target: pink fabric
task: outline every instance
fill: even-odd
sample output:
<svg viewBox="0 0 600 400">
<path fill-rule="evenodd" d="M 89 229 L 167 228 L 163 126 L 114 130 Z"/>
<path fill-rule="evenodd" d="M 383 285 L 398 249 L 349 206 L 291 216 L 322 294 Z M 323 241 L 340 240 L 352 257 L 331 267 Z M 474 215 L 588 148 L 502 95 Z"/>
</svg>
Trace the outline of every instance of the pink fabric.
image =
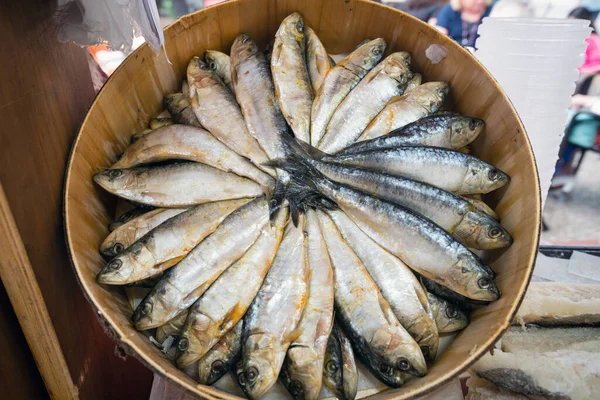
<svg viewBox="0 0 600 400">
<path fill-rule="evenodd" d="M 585 61 L 579 68 L 580 73 L 593 73 L 600 72 L 600 37 L 593 33 L 586 40 L 587 46 L 585 54 Z"/>
</svg>

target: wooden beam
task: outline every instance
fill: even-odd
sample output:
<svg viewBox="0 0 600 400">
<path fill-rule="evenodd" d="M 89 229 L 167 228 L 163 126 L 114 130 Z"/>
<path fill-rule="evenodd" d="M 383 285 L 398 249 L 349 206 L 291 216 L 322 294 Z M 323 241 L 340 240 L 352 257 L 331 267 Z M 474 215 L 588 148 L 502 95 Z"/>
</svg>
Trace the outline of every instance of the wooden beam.
<svg viewBox="0 0 600 400">
<path fill-rule="evenodd" d="M 51 398 L 58 399 L 78 399 L 78 392 L 72 380 L 55 331 L 22 240 L 6 198 L 1 182 L 0 184 L 0 235 L 3 239 L 0 243 L 0 277 L 9 297 L 14 310 L 33 355 L 43 380 Z"/>
</svg>

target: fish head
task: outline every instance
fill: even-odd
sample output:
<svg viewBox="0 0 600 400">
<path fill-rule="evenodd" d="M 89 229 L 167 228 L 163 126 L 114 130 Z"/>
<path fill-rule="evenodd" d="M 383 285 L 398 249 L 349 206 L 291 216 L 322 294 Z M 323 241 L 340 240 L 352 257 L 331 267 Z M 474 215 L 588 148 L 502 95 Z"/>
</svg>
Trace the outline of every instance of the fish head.
<svg viewBox="0 0 600 400">
<path fill-rule="evenodd" d="M 496 301 L 500 296 L 500 292 L 494 281 L 495 272 L 490 267 L 485 264 L 475 255 L 469 252 L 460 256 L 454 268 L 450 278 L 460 287 L 463 289 L 463 295 L 474 300 L 487 301 Z"/>
<path fill-rule="evenodd" d="M 507 174 L 495 167 L 473 157 L 468 160 L 468 169 L 462 186 L 460 189 L 461 193 L 488 193 L 501 187 L 510 182 L 510 178 Z"/>
<path fill-rule="evenodd" d="M 338 342 L 333 333 L 329 338 L 327 345 L 327 349 L 325 354 L 323 368 L 323 380 L 326 385 L 340 395 L 344 393 L 343 381 L 342 358 L 341 350 Z"/>
<path fill-rule="evenodd" d="M 217 382 L 220 378 L 228 372 L 228 367 L 230 360 L 227 360 L 221 357 L 219 358 L 212 358 L 204 357 L 200 359 L 198 364 L 199 370 L 199 382 L 208 385 L 212 385 Z"/>
<path fill-rule="evenodd" d="M 401 85 L 406 85 L 411 77 L 412 79 L 412 72 L 410 71 L 410 67 L 411 59 L 409 53 L 405 52 L 397 52 L 390 55 L 385 61 L 383 68 L 383 72 L 395 80 Z"/>
<path fill-rule="evenodd" d="M 415 89 L 410 96 L 411 100 L 425 109 L 434 112 L 440 108 L 444 101 L 448 92 L 448 85 L 443 82 L 426 82 Z"/>
<path fill-rule="evenodd" d="M 263 334 L 255 334 L 249 336 L 244 343 L 245 353 L 244 351 L 243 369 L 246 392 L 251 399 L 259 399 L 270 389 L 277 380 L 286 353 L 279 341 L 269 335 Z"/>
<path fill-rule="evenodd" d="M 179 291 L 163 279 L 157 283 L 149 294 L 142 301 L 135 310 L 132 316 L 132 321 L 136 329 L 141 331 L 154 328 L 164 324 L 175 316 L 169 308 L 174 308 L 172 307 L 167 308 L 166 304 L 178 304 L 182 302 L 181 296 Z"/>
<path fill-rule="evenodd" d="M 451 126 L 450 143 L 453 148 L 460 148 L 467 145 L 477 138 L 477 137 L 482 131 L 485 124 L 483 120 L 464 116 L 457 116 L 452 118 Z"/>
<path fill-rule="evenodd" d="M 226 55 L 220 52 L 212 50 L 207 50 L 205 53 L 205 57 L 206 63 L 209 69 L 216 73 L 223 73 L 225 70 L 227 62 Z"/>
<path fill-rule="evenodd" d="M 499 223 L 487 215 L 483 213 L 475 211 L 469 211 L 464 217 L 455 229 L 455 233 L 467 247 L 486 250 L 501 248 L 509 246 L 513 243 L 513 239 L 506 229 Z"/>
<path fill-rule="evenodd" d="M 396 369 L 406 374 L 421 377 L 425 375 L 427 371 L 427 365 L 422 352 L 417 343 L 411 337 L 410 341 L 406 339 L 406 332 L 402 332 L 403 328 L 390 325 L 377 329 L 369 343 L 369 347 L 372 352 L 391 368 Z"/>
<path fill-rule="evenodd" d="M 198 57 L 193 57 L 190 61 L 187 68 L 187 78 L 190 86 L 191 94 L 195 85 L 201 88 L 206 87 L 213 86 L 220 82 L 214 71 L 210 69 L 208 65 Z"/>
<path fill-rule="evenodd" d="M 428 362 L 433 362 L 436 358 L 439 345 L 439 337 L 435 321 L 428 315 L 422 315 L 416 323 L 415 327 L 420 326 L 420 331 L 424 333 L 419 339 L 418 343 L 421 351 L 427 363 Z"/>
<path fill-rule="evenodd" d="M 244 376 L 243 360 L 239 359 L 236 364 L 232 371 L 234 374 L 236 378 L 236 380 L 238 384 L 246 396 L 249 397 L 249 395 L 246 388 L 245 375 Z"/>
<path fill-rule="evenodd" d="M 125 246 L 116 235 L 111 234 L 101 245 L 99 250 L 102 256 L 106 257 L 107 259 L 111 259 L 115 257 L 121 253 L 126 248 Z"/>
<path fill-rule="evenodd" d="M 246 34 L 241 34 L 236 37 L 233 43 L 231 49 L 231 58 L 232 62 L 237 61 L 238 63 L 251 57 L 259 53 L 260 51 L 255 41 Z"/>
<path fill-rule="evenodd" d="M 278 36 L 285 36 L 289 35 L 289 37 L 294 39 L 302 49 L 305 47 L 305 41 L 304 37 L 305 27 L 302 17 L 299 12 L 294 12 L 283 20 L 277 33 Z"/>
<path fill-rule="evenodd" d="M 95 174 L 93 178 L 95 182 L 107 191 L 111 192 L 135 186 L 137 179 L 137 175 L 136 171 L 144 171 L 140 168 L 135 170 L 121 169 L 108 169 L 102 172 Z"/>
<path fill-rule="evenodd" d="M 462 329 L 467 326 L 469 322 L 466 314 L 464 313 L 454 305 L 448 302 L 444 301 L 440 306 L 439 313 L 440 313 L 439 318 L 435 320 L 441 322 L 438 326 L 440 332 L 453 332 Z"/>
<path fill-rule="evenodd" d="M 378 372 L 377 377 L 381 380 L 388 386 L 395 388 L 401 387 L 405 382 L 406 374 L 399 370 L 391 367 L 383 362 L 375 361 L 372 366 L 372 368 L 377 368 Z"/>
<path fill-rule="evenodd" d="M 318 399 L 324 372 L 323 364 L 314 348 L 303 346 L 291 346 L 288 350 L 283 370 L 285 371 L 281 376 L 286 387 L 294 399 L 302 400 L 303 399 Z"/>
<path fill-rule="evenodd" d="M 351 54 L 355 54 L 359 57 L 354 58 L 360 61 L 358 66 L 368 71 L 372 69 L 379 61 L 382 57 L 384 53 L 386 48 L 386 44 L 385 40 L 381 38 L 377 38 L 365 44 L 357 49 Z"/>
<path fill-rule="evenodd" d="M 129 261 L 131 257 L 123 256 L 118 256 L 109 261 L 99 273 L 96 278 L 97 282 L 103 284 L 121 285 L 127 283 L 130 277 L 133 273 L 133 263 Z"/>
</svg>

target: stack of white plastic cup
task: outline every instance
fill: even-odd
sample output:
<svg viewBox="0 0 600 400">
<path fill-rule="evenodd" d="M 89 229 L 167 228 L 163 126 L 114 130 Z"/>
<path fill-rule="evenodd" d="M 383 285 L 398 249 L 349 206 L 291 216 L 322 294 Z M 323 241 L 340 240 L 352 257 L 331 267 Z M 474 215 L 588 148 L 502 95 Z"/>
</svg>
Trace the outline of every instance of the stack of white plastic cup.
<svg viewBox="0 0 600 400">
<path fill-rule="evenodd" d="M 591 29 L 587 20 L 526 18 L 485 18 L 479 29 L 476 56 L 496 78 L 511 100 L 522 120 L 533 147 L 539 172 L 543 203 L 549 190 L 568 113 L 570 98 L 575 88 L 575 82 L 579 77 L 578 67 L 583 63 L 586 46 L 585 39 L 590 35 Z"/>
</svg>

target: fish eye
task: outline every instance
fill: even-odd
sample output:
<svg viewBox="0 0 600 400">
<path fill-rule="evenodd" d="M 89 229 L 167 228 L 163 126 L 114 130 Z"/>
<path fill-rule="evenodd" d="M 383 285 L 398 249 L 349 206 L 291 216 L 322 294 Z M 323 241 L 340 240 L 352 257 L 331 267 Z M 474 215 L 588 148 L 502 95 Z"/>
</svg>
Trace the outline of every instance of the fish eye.
<svg viewBox="0 0 600 400">
<path fill-rule="evenodd" d="M 492 238 L 498 238 L 501 234 L 501 230 L 497 227 L 493 227 L 488 231 L 488 235 Z"/>
<path fill-rule="evenodd" d="M 296 24 L 296 29 L 301 33 L 305 32 L 304 31 L 304 25 L 302 21 L 298 21 Z"/>
<path fill-rule="evenodd" d="M 250 38 L 249 36 L 245 35 L 243 35 L 241 40 L 243 44 L 244 43 L 249 43 L 251 39 Z"/>
<path fill-rule="evenodd" d="M 218 69 L 217 68 L 217 66 L 216 62 L 212 61 L 210 61 L 208 65 L 209 69 L 214 70 Z"/>
<path fill-rule="evenodd" d="M 378 46 L 372 49 L 372 54 L 375 55 L 380 55 L 382 52 L 382 48 Z"/>
<path fill-rule="evenodd" d="M 400 358 L 397 362 L 397 368 L 402 371 L 405 371 L 409 370 L 411 366 L 409 361 L 405 358 Z"/>
<path fill-rule="evenodd" d="M 296 380 L 290 383 L 290 391 L 292 395 L 299 395 L 303 393 L 303 385 L 300 381 Z"/>
<path fill-rule="evenodd" d="M 124 245 L 118 242 L 113 246 L 113 251 L 116 255 L 124 250 Z"/>
<path fill-rule="evenodd" d="M 122 175 L 122 170 L 118 169 L 113 169 L 109 170 L 109 176 L 113 178 L 116 178 Z"/>
<path fill-rule="evenodd" d="M 145 302 L 141 305 L 140 314 L 144 315 L 148 315 L 152 312 L 153 308 L 153 307 L 152 303 L 148 302 Z"/>
<path fill-rule="evenodd" d="M 121 268 L 122 264 L 122 260 L 118 259 L 114 259 L 107 264 L 106 268 L 112 271 L 115 271 Z"/>
<path fill-rule="evenodd" d="M 476 120 L 472 119 L 469 121 L 469 125 L 468 125 L 470 130 L 475 130 L 477 128 L 477 124 Z"/>
<path fill-rule="evenodd" d="M 429 346 L 421 346 L 420 348 L 422 353 L 425 354 L 429 353 Z"/>
<path fill-rule="evenodd" d="M 224 364 L 225 364 L 222 359 L 221 361 L 219 358 L 219 360 L 215 360 L 211 365 L 211 372 L 216 373 L 214 374 L 219 374 L 223 372 L 224 372 Z"/>
<path fill-rule="evenodd" d="M 246 370 L 245 375 L 245 376 L 248 381 L 249 382 L 253 382 L 258 378 L 259 372 L 257 368 L 255 367 L 250 367 Z"/>
<path fill-rule="evenodd" d="M 177 345 L 178 350 L 182 352 L 184 352 L 188 349 L 189 345 L 189 341 L 184 337 L 182 337 L 179 341 Z"/>
<path fill-rule="evenodd" d="M 447 307 L 445 311 L 446 316 L 450 319 L 455 319 L 458 315 L 458 311 L 456 308 L 452 307 Z"/>
<path fill-rule="evenodd" d="M 238 384 L 243 387 L 244 385 L 245 387 L 245 378 L 243 372 L 240 372 L 237 376 Z"/>
<path fill-rule="evenodd" d="M 461 269 L 461 272 L 465 274 L 469 272 L 469 269 L 468 268 L 463 266 Z"/>
<path fill-rule="evenodd" d="M 481 288 L 486 288 L 490 287 L 492 283 L 491 279 L 487 278 L 480 278 L 478 281 L 478 286 Z"/>
<path fill-rule="evenodd" d="M 329 361 L 326 366 L 327 370 L 329 373 L 333 373 L 337 372 L 339 368 L 338 367 L 335 363 L 334 361 Z"/>
<path fill-rule="evenodd" d="M 495 169 L 493 169 L 489 171 L 488 174 L 489 179 L 493 181 L 499 179 L 500 175 L 499 171 Z"/>
</svg>

